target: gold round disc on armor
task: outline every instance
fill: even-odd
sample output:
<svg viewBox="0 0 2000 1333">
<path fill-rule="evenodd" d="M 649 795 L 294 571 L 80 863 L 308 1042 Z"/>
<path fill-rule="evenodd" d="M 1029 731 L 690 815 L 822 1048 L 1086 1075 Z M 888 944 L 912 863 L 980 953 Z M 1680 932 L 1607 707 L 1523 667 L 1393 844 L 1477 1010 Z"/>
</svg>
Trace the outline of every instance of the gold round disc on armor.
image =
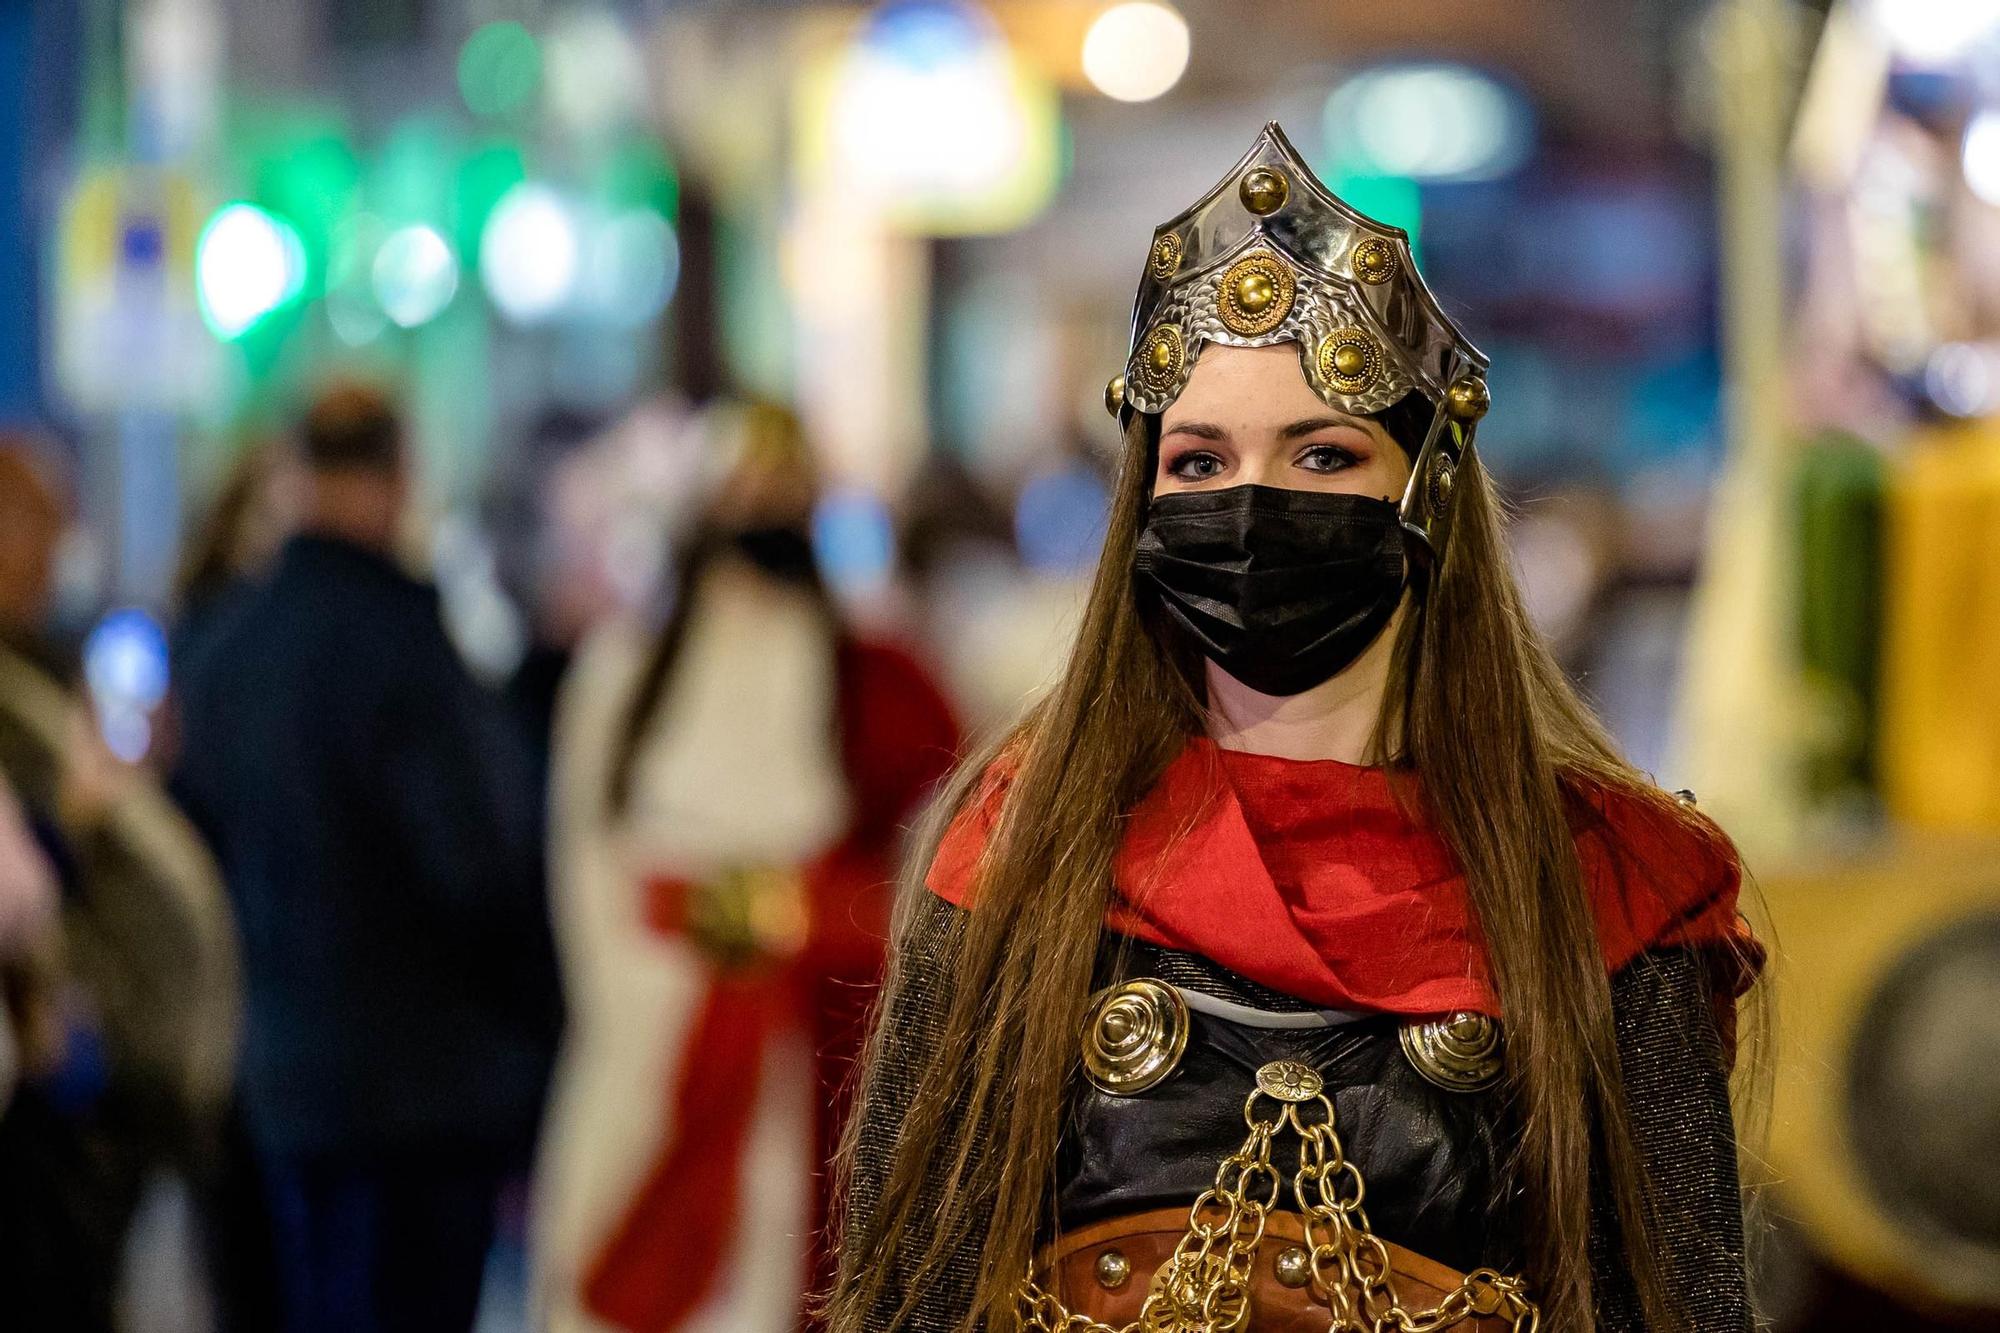
<svg viewBox="0 0 2000 1333">
<path fill-rule="evenodd" d="M 1120 374 L 1112 377 L 1106 385 L 1104 399 L 1106 410 L 1114 419 L 1118 416 L 1124 400 L 1126 383 L 1124 375 Z"/>
<path fill-rule="evenodd" d="M 1430 471 L 1427 500 L 1432 516 L 1441 516 L 1447 509 L 1454 485 L 1455 469 L 1450 459 L 1440 455 L 1435 461 Z"/>
<path fill-rule="evenodd" d="M 1275 1275 L 1281 1286 L 1291 1289 L 1303 1288 L 1310 1283 L 1312 1276 L 1311 1255 L 1301 1246 L 1289 1246 L 1278 1253 L 1274 1262 Z"/>
<path fill-rule="evenodd" d="M 1283 171 L 1272 167 L 1257 167 L 1245 173 L 1239 183 L 1239 198 L 1248 211 L 1258 216 L 1268 216 L 1284 206 L 1289 194 L 1289 182 Z"/>
<path fill-rule="evenodd" d="M 1295 278 L 1289 265 L 1270 252 L 1261 251 L 1241 258 L 1227 270 L 1219 281 L 1217 290 L 1218 312 L 1225 326 L 1238 335 L 1252 336 L 1268 332 L 1278 326 L 1290 311 L 1296 294 Z"/>
<path fill-rule="evenodd" d="M 1419 1074 L 1435 1085 L 1456 1092 L 1478 1092 L 1497 1084 L 1503 1071 L 1501 1026 L 1494 1018 L 1472 1011 L 1460 1011 L 1442 1019 L 1404 1024 L 1399 1035 L 1405 1055 Z"/>
<path fill-rule="evenodd" d="M 1168 232 L 1158 238 L 1151 252 L 1148 269 L 1155 279 L 1162 280 L 1169 278 L 1179 269 L 1184 253 L 1184 245 L 1180 235 Z"/>
<path fill-rule="evenodd" d="M 1121 1289 L 1131 1277 L 1132 1267 L 1129 1259 L 1119 1250 L 1109 1249 L 1100 1254 L 1094 1266 L 1095 1276 L 1100 1286 L 1107 1290 Z"/>
<path fill-rule="evenodd" d="M 1259 1090 L 1276 1100 L 1294 1103 L 1307 1102 L 1320 1095 L 1324 1085 L 1321 1076 L 1309 1066 L 1293 1060 L 1278 1060 L 1263 1065 L 1257 1072 L 1256 1079 Z"/>
<path fill-rule="evenodd" d="M 1356 277 L 1361 281 L 1370 285 L 1378 285 L 1387 281 L 1396 273 L 1399 263 L 1393 244 L 1381 238 L 1367 238 L 1356 246 L 1351 257 L 1351 266 Z"/>
<path fill-rule="evenodd" d="M 1332 331 L 1320 342 L 1316 355 L 1317 368 L 1322 379 L 1340 394 L 1355 394 L 1365 391 L 1380 377 L 1384 361 L 1380 346 L 1370 335 L 1358 327 L 1349 326 Z"/>
<path fill-rule="evenodd" d="M 1477 421 L 1486 413 L 1490 405 L 1490 394 L 1485 381 L 1479 377 L 1467 375 L 1456 379 L 1447 387 L 1445 405 L 1447 413 L 1461 423 L 1469 424 Z"/>
<path fill-rule="evenodd" d="M 1095 1087 L 1113 1096 L 1134 1096 L 1155 1086 L 1173 1072 L 1186 1049 L 1190 1024 L 1186 1001 L 1175 988 L 1152 978 L 1137 978 L 1102 991 L 1093 1000 L 1085 1022 L 1083 1049 L 1085 1073 Z"/>
</svg>

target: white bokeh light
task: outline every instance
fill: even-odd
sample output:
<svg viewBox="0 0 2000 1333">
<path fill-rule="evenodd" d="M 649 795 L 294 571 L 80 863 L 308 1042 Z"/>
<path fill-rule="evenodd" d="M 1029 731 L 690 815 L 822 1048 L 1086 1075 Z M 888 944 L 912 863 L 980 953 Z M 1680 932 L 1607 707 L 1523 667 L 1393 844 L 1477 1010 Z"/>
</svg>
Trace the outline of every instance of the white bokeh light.
<svg viewBox="0 0 2000 1333">
<path fill-rule="evenodd" d="M 1022 152 L 1025 133 L 1013 94 L 1008 53 L 996 38 L 968 24 L 967 31 L 914 59 L 893 45 L 863 43 L 852 54 L 835 107 L 834 139 L 837 150 L 853 171 L 856 185 L 871 193 L 894 197 L 917 191 L 957 194 L 979 192 L 1010 173 Z"/>
<path fill-rule="evenodd" d="M 621 23 L 608 12 L 571 12 L 554 21 L 546 43 L 545 94 L 550 110 L 566 124 L 585 130 L 599 130 L 642 115 L 646 106 L 646 71 L 643 53 Z"/>
<path fill-rule="evenodd" d="M 555 191 L 544 185 L 525 183 L 512 188 L 495 207 L 481 240 L 479 266 L 483 285 L 502 314 L 517 323 L 530 324 L 552 317 L 568 303 L 576 286 L 580 263 L 579 232 L 571 210 Z"/>
<path fill-rule="evenodd" d="M 198 293 L 202 311 L 218 336 L 231 340 L 300 291 L 306 274 L 303 246 L 296 232 L 280 219 L 252 205 L 238 203 L 223 208 L 212 219 L 198 240 L 196 267 Z"/>
<path fill-rule="evenodd" d="M 393 232 L 381 243 L 371 267 L 374 296 L 391 321 L 403 328 L 416 328 L 437 316 L 450 302 L 458 287 L 458 263 L 447 241 L 433 228 L 418 223 Z"/>
<path fill-rule="evenodd" d="M 1987 203 L 2000 207 L 2000 111 L 1986 110 L 1979 113 L 1972 119 L 1965 132 L 1961 149 L 1963 171 L 1968 185 L 1975 195 Z"/>
<path fill-rule="evenodd" d="M 1159 97 L 1176 85 L 1187 67 L 1190 51 L 1190 33 L 1182 16 L 1169 6 L 1152 0 L 1134 0 L 1107 8 L 1090 26 L 1083 42 L 1082 61 L 1087 78 L 1106 96 L 1125 102 L 1143 102 Z"/>
<path fill-rule="evenodd" d="M 1914 63 L 1932 65 L 1953 63 L 1969 54 L 1976 45 L 2000 32 L 2000 0 L 1875 0 L 1869 11 L 1874 24 L 1894 53 Z"/>
</svg>

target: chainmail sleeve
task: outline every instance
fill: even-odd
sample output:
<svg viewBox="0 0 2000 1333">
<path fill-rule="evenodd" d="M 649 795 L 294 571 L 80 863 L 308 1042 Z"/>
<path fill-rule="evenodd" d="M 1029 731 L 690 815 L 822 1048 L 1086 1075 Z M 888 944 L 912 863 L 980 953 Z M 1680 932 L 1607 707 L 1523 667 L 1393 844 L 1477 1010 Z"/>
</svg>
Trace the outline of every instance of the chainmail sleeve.
<svg viewBox="0 0 2000 1333">
<path fill-rule="evenodd" d="M 1741 1333 L 1753 1327 L 1745 1267 L 1744 1226 L 1735 1131 L 1722 1038 L 1712 1010 L 1706 958 L 1689 948 L 1645 953 L 1611 979 L 1616 1037 L 1634 1135 L 1652 1184 L 1665 1281 L 1682 1302 L 1689 1333 Z M 1618 1256 L 1616 1215 L 1601 1189 L 1592 1214 L 1591 1255 L 1600 1333 L 1646 1333 L 1631 1279 Z"/>
<path fill-rule="evenodd" d="M 947 1012 L 951 956 L 961 932 L 964 912 L 921 888 L 913 888 L 900 906 L 892 960 L 858 1096 L 838 1254 L 839 1288 L 848 1289 L 855 1273 L 874 1261 L 868 1242 L 907 1106 L 914 1100 L 926 1053 L 940 1042 Z M 958 1328 L 972 1302 L 977 1280 L 981 1236 L 974 1234 L 958 1247 L 946 1268 L 930 1281 L 914 1311 L 898 1320 L 897 1312 L 909 1289 L 916 1256 L 903 1249 L 881 1300 L 859 1316 L 836 1314 L 829 1333 L 947 1333 Z M 923 1211 L 930 1211 L 934 1201 L 925 1197 Z"/>
</svg>

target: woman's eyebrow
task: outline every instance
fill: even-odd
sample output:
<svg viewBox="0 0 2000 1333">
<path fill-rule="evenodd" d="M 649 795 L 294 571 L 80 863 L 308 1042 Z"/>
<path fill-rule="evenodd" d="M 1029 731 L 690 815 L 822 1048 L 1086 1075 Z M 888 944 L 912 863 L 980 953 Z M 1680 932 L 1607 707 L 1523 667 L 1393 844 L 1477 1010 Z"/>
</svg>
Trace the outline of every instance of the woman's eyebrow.
<svg viewBox="0 0 2000 1333">
<path fill-rule="evenodd" d="M 1330 415 L 1297 420 L 1282 428 L 1278 438 L 1289 440 L 1300 438 L 1324 429 L 1343 427 L 1366 431 L 1364 425 L 1353 417 Z"/>
<path fill-rule="evenodd" d="M 1202 421 L 1184 421 L 1167 428 L 1163 435 L 1172 435 L 1185 434 L 1212 441 L 1221 441 L 1227 439 L 1227 434 L 1219 425 Z"/>
</svg>

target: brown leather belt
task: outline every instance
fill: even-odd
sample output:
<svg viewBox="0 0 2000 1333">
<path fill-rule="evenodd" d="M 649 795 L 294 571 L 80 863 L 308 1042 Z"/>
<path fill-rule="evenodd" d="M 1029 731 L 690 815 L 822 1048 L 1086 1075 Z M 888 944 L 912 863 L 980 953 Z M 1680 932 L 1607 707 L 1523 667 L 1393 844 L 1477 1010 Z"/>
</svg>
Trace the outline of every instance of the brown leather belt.
<svg viewBox="0 0 2000 1333">
<path fill-rule="evenodd" d="M 1154 1274 L 1171 1256 L 1188 1227 L 1188 1209 L 1181 1207 L 1115 1217 L 1065 1234 L 1042 1254 L 1037 1273 L 1071 1312 L 1116 1328 L 1138 1319 Z M 1302 1221 L 1296 1213 L 1274 1212 L 1268 1217 L 1251 1284 L 1250 1315 L 1243 1333 L 1328 1333 L 1331 1309 L 1311 1289 Z M 1463 1274 L 1393 1244 L 1386 1244 L 1398 1295 L 1403 1306 L 1413 1312 L 1431 1307 L 1460 1286 Z M 1505 1317 L 1473 1315 L 1452 1326 L 1455 1333 L 1509 1333 L 1513 1326 Z"/>
</svg>

